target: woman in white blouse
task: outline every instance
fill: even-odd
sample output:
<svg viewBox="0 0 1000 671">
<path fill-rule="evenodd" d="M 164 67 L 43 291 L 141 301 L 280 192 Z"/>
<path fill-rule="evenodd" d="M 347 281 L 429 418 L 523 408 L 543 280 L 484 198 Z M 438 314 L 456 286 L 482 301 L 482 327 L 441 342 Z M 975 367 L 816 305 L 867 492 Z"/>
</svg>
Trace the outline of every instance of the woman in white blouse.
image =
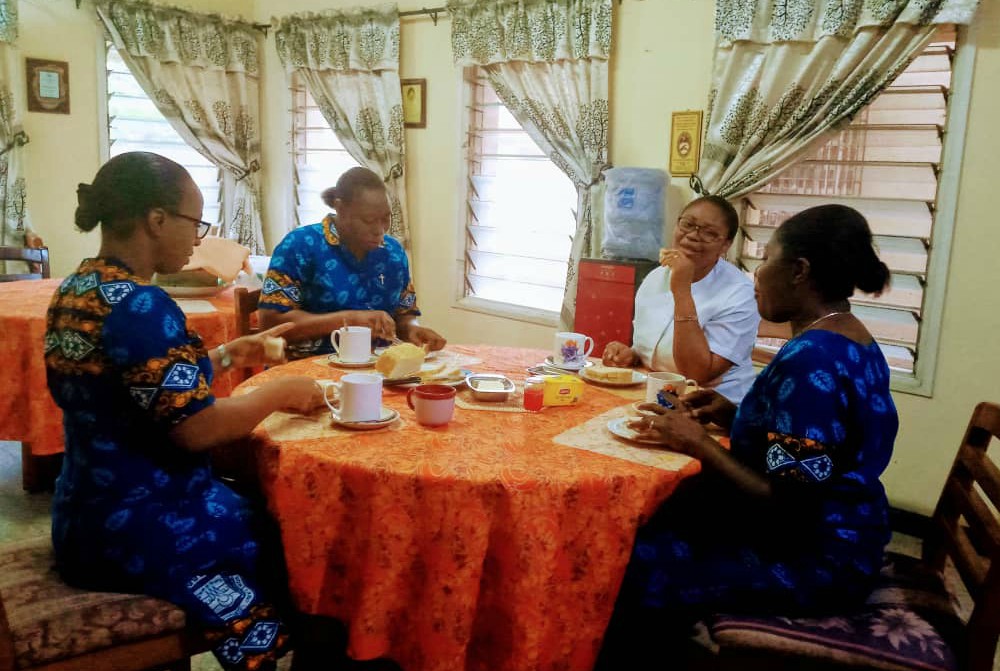
<svg viewBox="0 0 1000 671">
<path fill-rule="evenodd" d="M 603 353 L 604 365 L 624 367 L 643 365 L 653 370 L 678 372 L 706 387 L 711 387 L 734 403 L 739 403 L 754 379 L 751 355 L 760 319 L 756 304 L 752 280 L 723 258 L 738 232 L 738 214 L 729 202 L 719 196 L 704 196 L 693 201 L 682 211 L 674 230 L 673 247 L 660 252 L 661 267 L 654 270 L 643 281 L 636 295 L 632 347 L 617 341 L 609 342 Z"/>
</svg>

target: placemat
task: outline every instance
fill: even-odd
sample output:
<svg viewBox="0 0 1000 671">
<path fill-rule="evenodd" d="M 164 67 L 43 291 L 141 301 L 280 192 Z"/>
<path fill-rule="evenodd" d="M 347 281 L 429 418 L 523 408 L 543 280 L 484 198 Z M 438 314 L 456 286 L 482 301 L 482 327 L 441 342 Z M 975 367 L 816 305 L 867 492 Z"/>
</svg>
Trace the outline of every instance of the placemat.
<svg viewBox="0 0 1000 671">
<path fill-rule="evenodd" d="M 553 442 L 575 448 L 589 451 L 669 471 L 679 471 L 693 461 L 691 457 L 656 446 L 642 446 L 619 438 L 610 432 L 606 425 L 612 420 L 628 416 L 627 405 L 609 410 L 575 427 L 569 429 L 554 437 Z"/>
<path fill-rule="evenodd" d="M 188 299 L 175 299 L 176 304 L 187 314 L 193 314 L 217 312 L 217 308 L 210 302 L 206 300 Z"/>
<path fill-rule="evenodd" d="M 505 401 L 483 401 L 475 399 L 473 391 L 466 386 L 459 390 L 456 396 L 456 406 L 463 409 L 502 412 L 527 412 L 523 407 L 523 384 L 515 383 L 515 391 L 511 393 Z"/>
</svg>

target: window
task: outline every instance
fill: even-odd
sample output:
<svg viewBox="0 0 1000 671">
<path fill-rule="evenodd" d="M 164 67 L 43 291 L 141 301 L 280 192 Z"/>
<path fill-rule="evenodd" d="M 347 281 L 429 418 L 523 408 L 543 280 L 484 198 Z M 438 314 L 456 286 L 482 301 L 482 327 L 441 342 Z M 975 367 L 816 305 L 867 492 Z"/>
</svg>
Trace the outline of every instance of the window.
<svg viewBox="0 0 1000 671">
<path fill-rule="evenodd" d="M 202 220 L 213 222 L 220 222 L 220 184 L 218 168 L 186 143 L 170 124 L 144 92 L 112 44 L 106 41 L 107 104 L 109 139 L 109 151 L 111 157 L 130 151 L 146 151 L 156 153 L 171 159 L 185 167 L 201 190 L 204 200 Z"/>
<path fill-rule="evenodd" d="M 464 73 L 470 96 L 466 153 L 468 171 L 464 273 L 464 295 L 511 305 L 558 313 L 562 304 L 568 260 L 575 226 L 576 189 L 567 176 L 548 159 L 500 101 L 479 68 L 468 68 Z"/>
<path fill-rule="evenodd" d="M 293 111 L 292 116 L 292 144 L 295 196 L 295 227 L 320 222 L 331 210 L 322 200 L 320 195 L 327 187 L 334 186 L 341 173 L 360 164 L 352 158 L 322 115 L 317 105 L 298 75 L 293 75 L 292 86 Z"/>
<path fill-rule="evenodd" d="M 759 263 L 764 247 L 776 227 L 792 214 L 817 204 L 840 203 L 856 208 L 868 218 L 881 257 L 892 272 L 892 287 L 878 298 L 858 293 L 852 299 L 852 309 L 877 339 L 895 375 L 915 376 L 925 334 L 923 319 L 928 282 L 943 282 L 945 273 L 929 275 L 930 242 L 935 236 L 937 202 L 956 42 L 954 26 L 945 26 L 903 73 L 847 126 L 818 150 L 745 199 L 743 214 L 746 238 L 740 261 L 751 272 Z M 761 338 L 758 344 L 775 351 L 782 341 Z M 947 258 L 948 249 L 934 249 Z"/>
</svg>

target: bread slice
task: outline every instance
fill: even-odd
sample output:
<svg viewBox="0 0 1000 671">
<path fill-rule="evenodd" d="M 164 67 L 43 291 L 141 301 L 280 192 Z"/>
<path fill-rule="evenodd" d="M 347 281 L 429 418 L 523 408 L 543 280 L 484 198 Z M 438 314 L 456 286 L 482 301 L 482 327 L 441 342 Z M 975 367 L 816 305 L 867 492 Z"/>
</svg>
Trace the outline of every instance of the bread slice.
<svg viewBox="0 0 1000 671">
<path fill-rule="evenodd" d="M 630 383 L 633 379 L 633 371 L 629 368 L 624 368 L 605 366 L 601 364 L 596 364 L 586 370 L 586 376 L 594 380 L 599 381 L 613 383 Z"/>
<path fill-rule="evenodd" d="M 410 343 L 401 343 L 388 348 L 380 355 L 375 364 L 375 369 L 386 378 L 395 379 L 415 375 L 419 373 L 425 357 L 425 352 L 423 348 Z"/>
</svg>

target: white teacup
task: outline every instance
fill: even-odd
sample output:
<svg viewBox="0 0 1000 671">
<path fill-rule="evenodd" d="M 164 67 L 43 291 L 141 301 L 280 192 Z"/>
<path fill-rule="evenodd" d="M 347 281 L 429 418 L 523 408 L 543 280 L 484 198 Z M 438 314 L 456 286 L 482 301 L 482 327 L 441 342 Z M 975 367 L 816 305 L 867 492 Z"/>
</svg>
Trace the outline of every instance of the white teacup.
<svg viewBox="0 0 1000 671">
<path fill-rule="evenodd" d="M 557 365 L 583 366 L 594 347 L 593 339 L 581 333 L 567 332 L 559 332 L 554 335 L 553 363 Z"/>
<path fill-rule="evenodd" d="M 645 399 L 646 403 L 654 403 L 658 402 L 657 395 L 661 390 L 669 391 L 679 397 L 699 387 L 695 380 L 685 378 L 684 376 L 676 373 L 666 372 L 651 372 L 647 375 Z"/>
<path fill-rule="evenodd" d="M 331 343 L 340 360 L 346 363 L 365 363 L 371 358 L 371 328 L 364 326 L 344 326 L 331 333 Z"/>
<path fill-rule="evenodd" d="M 343 376 L 339 382 L 332 382 L 324 385 L 324 399 L 335 419 L 341 422 L 353 422 L 374 421 L 381 418 L 382 394 L 382 376 L 366 373 L 352 373 Z M 332 401 L 329 396 L 332 388 L 336 396 Z"/>
</svg>

